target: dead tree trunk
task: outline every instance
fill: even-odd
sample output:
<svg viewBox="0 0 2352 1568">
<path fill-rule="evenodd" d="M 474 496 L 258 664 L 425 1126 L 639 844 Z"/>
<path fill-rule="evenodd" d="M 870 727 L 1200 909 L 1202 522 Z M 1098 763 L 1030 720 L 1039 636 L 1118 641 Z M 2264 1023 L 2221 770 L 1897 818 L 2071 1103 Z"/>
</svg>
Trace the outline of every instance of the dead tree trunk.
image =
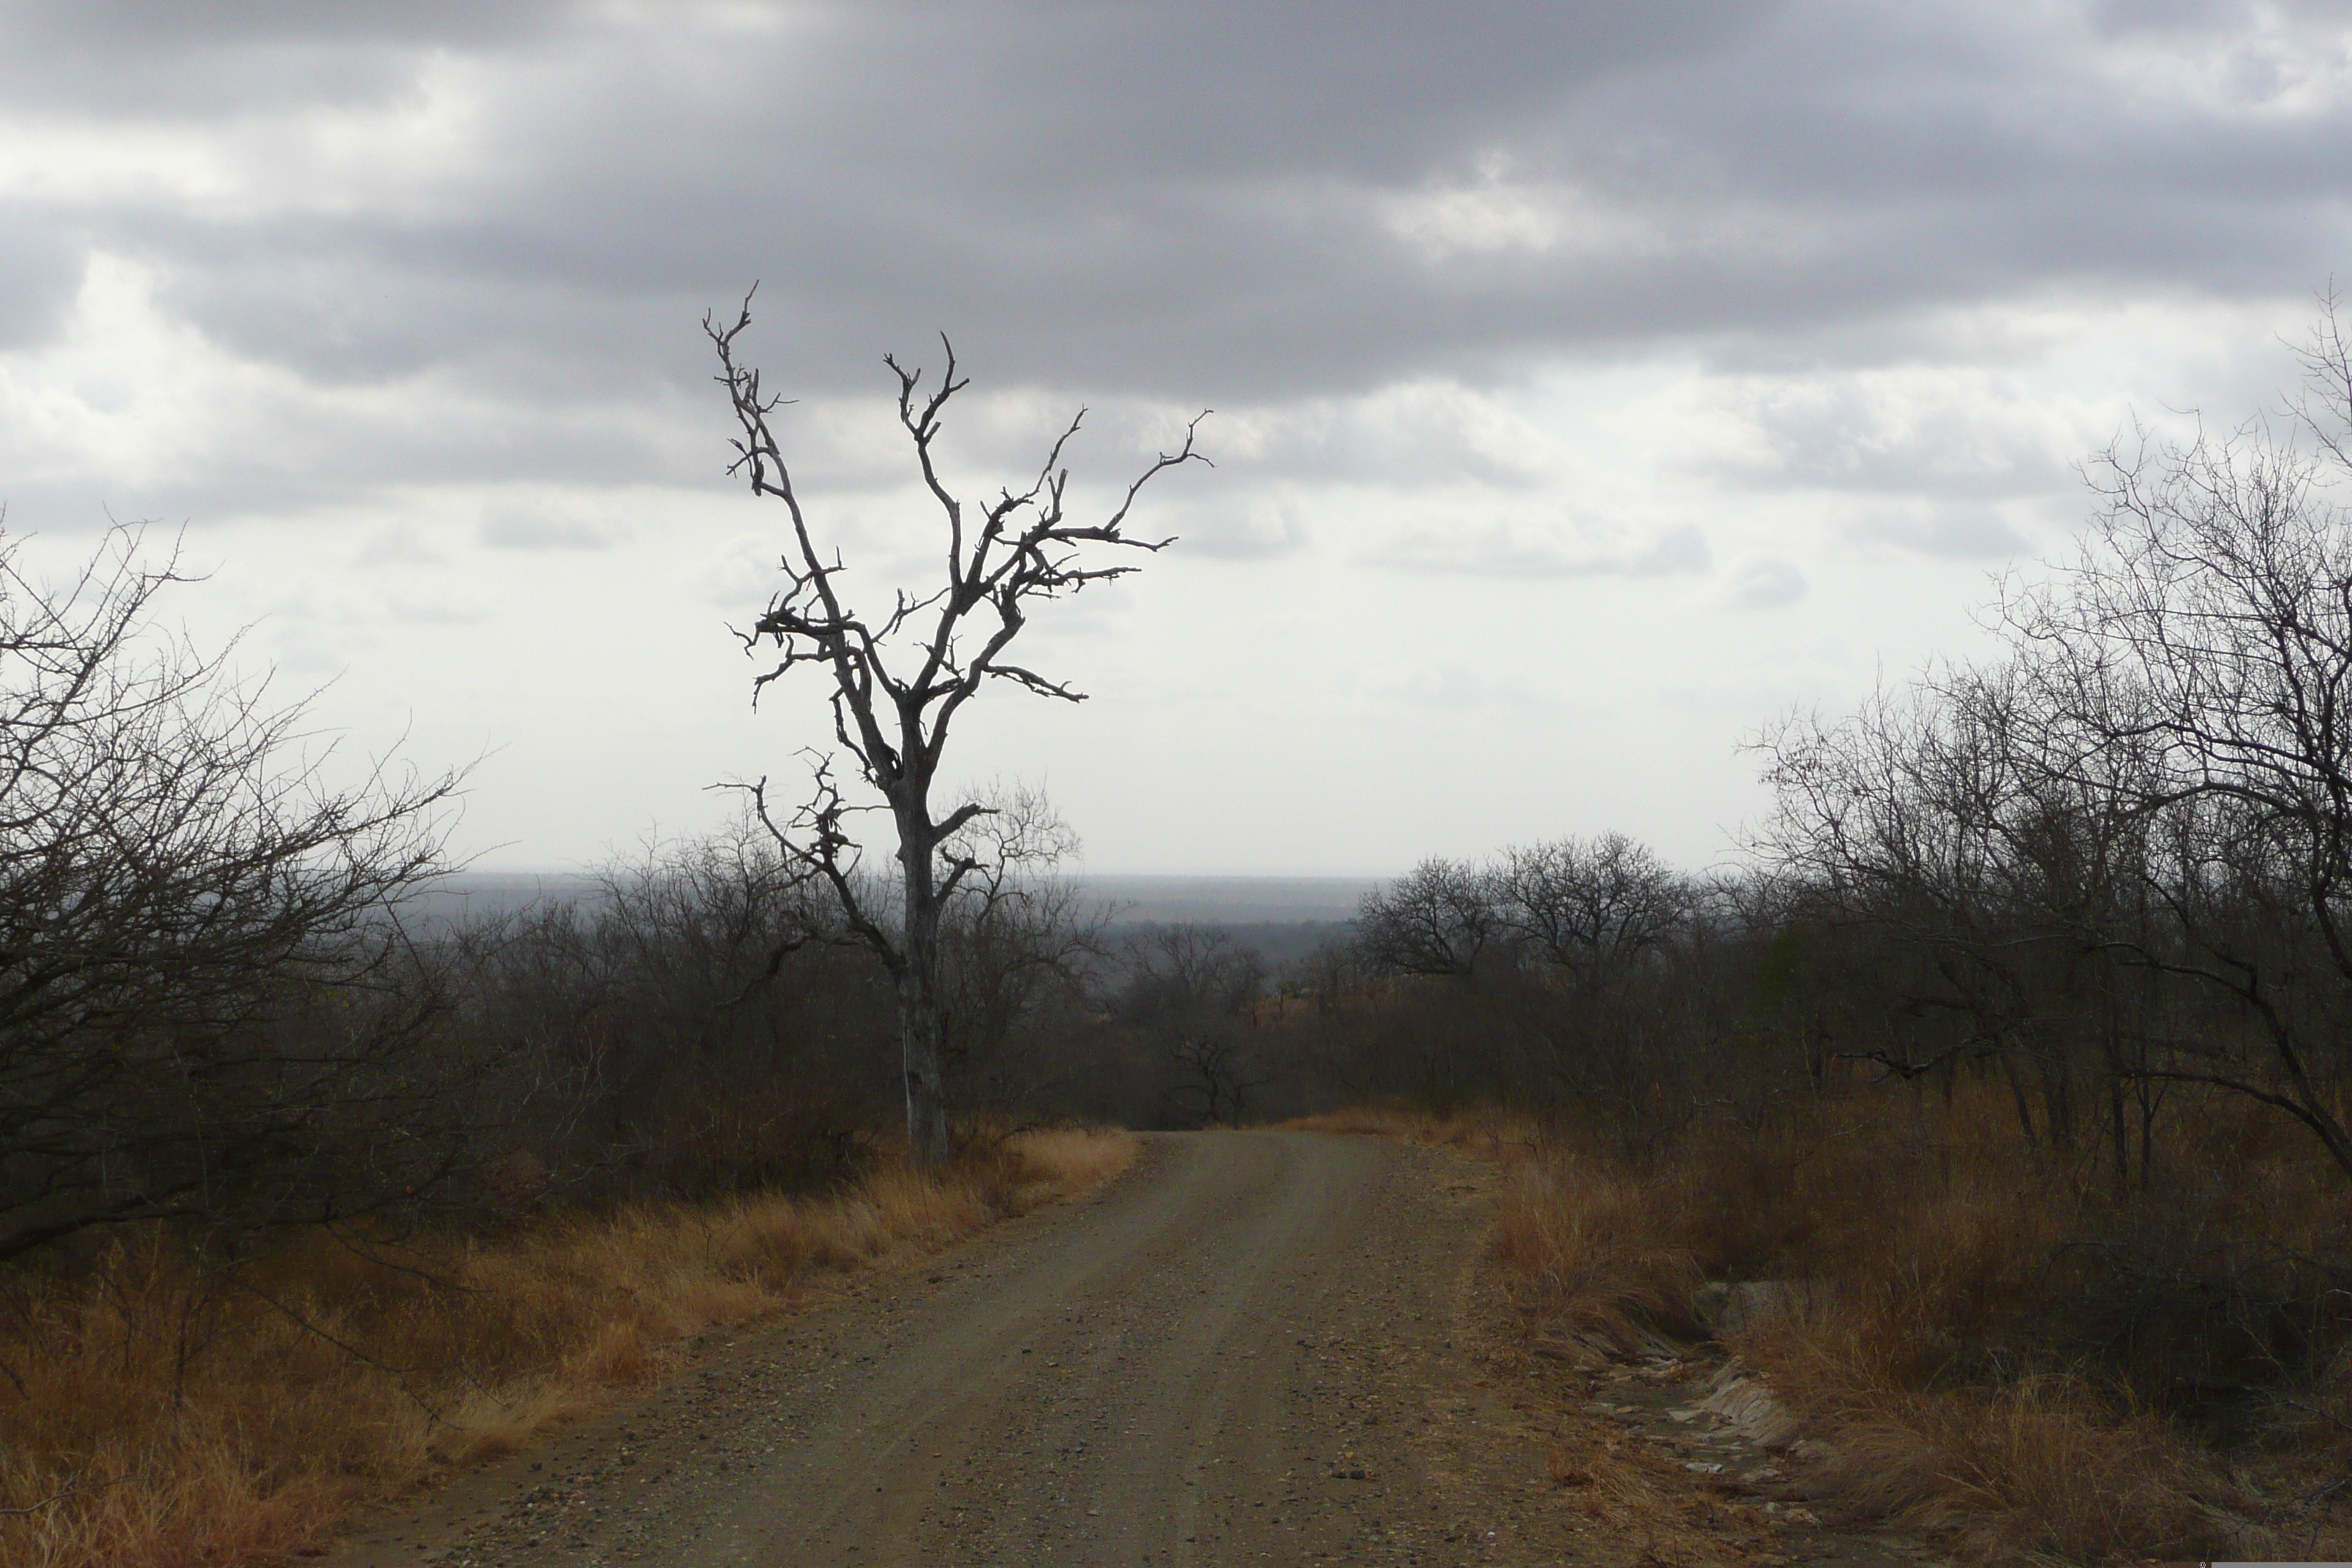
<svg viewBox="0 0 2352 1568">
<path fill-rule="evenodd" d="M 934 847 L 927 841 L 928 822 L 914 824 L 902 819 L 900 828 L 902 873 L 905 889 L 904 950 L 907 960 L 897 976 L 907 1123 L 912 1158 L 920 1165 L 942 1164 L 951 1156 L 942 1056 L 942 1009 L 940 990 L 940 932 L 941 907 L 933 875 Z"/>
</svg>

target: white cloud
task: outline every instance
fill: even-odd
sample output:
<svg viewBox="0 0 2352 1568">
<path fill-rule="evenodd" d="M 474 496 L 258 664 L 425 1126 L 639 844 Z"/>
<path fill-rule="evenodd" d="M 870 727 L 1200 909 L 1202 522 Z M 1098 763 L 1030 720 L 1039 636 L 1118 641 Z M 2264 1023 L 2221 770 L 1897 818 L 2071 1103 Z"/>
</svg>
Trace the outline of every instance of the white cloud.
<svg viewBox="0 0 2352 1568">
<path fill-rule="evenodd" d="M 1638 206 L 1621 205 L 1559 180 L 1519 177 L 1507 154 L 1490 153 L 1477 159 L 1472 179 L 1376 195 L 1374 207 L 1384 228 L 1423 261 L 1436 266 L 1455 258 L 1518 251 L 1560 260 L 1634 258 L 1666 251 L 1673 244 L 1665 228 Z"/>
</svg>

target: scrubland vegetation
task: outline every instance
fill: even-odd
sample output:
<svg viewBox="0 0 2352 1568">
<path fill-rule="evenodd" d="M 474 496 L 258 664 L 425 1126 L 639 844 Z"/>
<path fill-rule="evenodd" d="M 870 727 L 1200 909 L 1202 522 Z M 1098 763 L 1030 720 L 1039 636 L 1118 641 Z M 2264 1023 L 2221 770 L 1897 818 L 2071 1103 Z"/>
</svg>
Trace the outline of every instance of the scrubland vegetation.
<svg viewBox="0 0 2352 1568">
<path fill-rule="evenodd" d="M 1706 1119 L 1640 1159 L 1609 1152 L 1607 1142 L 1560 1123 L 1527 1141 L 1490 1140 L 1515 1165 L 1496 1249 L 1528 1332 L 1581 1353 L 1635 1352 L 1668 1337 L 1698 1341 L 1707 1281 L 1792 1281 L 1788 1309 L 1721 1331 L 1728 1351 L 1791 1411 L 1799 1435 L 1825 1444 L 1808 1474 L 1858 1513 L 1946 1530 L 1973 1559 L 2087 1562 L 2211 1554 L 2282 1558 L 2341 1557 L 2352 1528 L 2338 1490 L 2352 1455 L 2352 1405 L 2340 1296 L 2347 1209 L 2325 1156 L 2274 1139 L 2241 1107 L 2211 1106 L 2210 1139 L 2144 1191 L 2116 1195 L 2090 1159 L 2071 1166 L 2026 1147 L 2001 1093 L 1969 1089 L 1895 1113 L 1867 1089 L 1836 1095 L 1764 1131 Z"/>
<path fill-rule="evenodd" d="M 1132 1145 L 1081 1128 L 1277 1121 L 1450 1142 L 1512 1165 L 1496 1250 L 1528 1332 L 1591 1355 L 1713 1328 L 1822 1446 L 1816 1462 L 1852 1506 L 1941 1529 L 1979 1559 L 2352 1555 L 2352 521 L 2327 498 L 2345 464 L 2352 365 L 2326 326 L 2301 426 L 2108 456 L 2082 556 L 2006 597 L 2002 658 L 1923 672 L 1843 718 L 1794 714 L 1752 738 L 1778 805 L 1728 868 L 1695 879 L 1614 835 L 1427 862 L 1364 901 L 1351 939 L 1279 969 L 1215 930 L 1118 927 L 1053 875 L 1068 837 L 1038 797 L 1013 792 L 942 818 L 914 963 L 887 934 L 907 895 L 862 880 L 834 816 L 767 818 L 610 868 L 595 897 L 467 923 L 419 925 L 413 897 L 445 874 L 442 809 L 461 781 L 340 773 L 225 666 L 148 628 L 172 578 L 121 540 L 79 584 L 36 585 L 0 558 L 0 1557 L 34 1563 L 232 1563 L 299 1549 L 349 1506 L 510 1444 L 607 1391 L 654 1377 L 698 1331 L 777 1310 L 839 1271 L 918 1252 L 1107 1175 Z M 1763 1280 L 1785 1309 L 1708 1324 L 1707 1287 Z M 910 1173 L 937 1135 L 954 1159 Z"/>
<path fill-rule="evenodd" d="M 1706 1341 L 1709 1282 L 1787 1281 L 1781 1310 L 1714 1327 L 1730 1355 L 1785 1405 L 1810 1456 L 1807 1478 L 1859 1515 L 1936 1529 L 1970 1560 L 2096 1562 L 2213 1555 L 2312 1561 L 2343 1557 L 2352 1529 L 2340 1492 L 2352 1458 L 2352 1363 L 2342 1295 L 2351 1207 L 2324 1152 L 2273 1137 L 2259 1110 L 2219 1101 L 2190 1109 L 2200 1134 L 2147 1188 L 2116 1193 L 2094 1152 L 2057 1160 L 2026 1143 L 1999 1085 L 1919 1093 L 1852 1080 L 1761 1125 L 1725 1114 L 1701 1114 L 1665 1140 L 1634 1150 L 1580 1120 L 1481 1108 L 1439 1116 L 1402 1108 L 1318 1115 L 1301 1126 L 1439 1142 L 1507 1165 L 1494 1259 L 1520 1313 L 1513 1328 L 1557 1353 L 1596 1362 Z"/>
</svg>

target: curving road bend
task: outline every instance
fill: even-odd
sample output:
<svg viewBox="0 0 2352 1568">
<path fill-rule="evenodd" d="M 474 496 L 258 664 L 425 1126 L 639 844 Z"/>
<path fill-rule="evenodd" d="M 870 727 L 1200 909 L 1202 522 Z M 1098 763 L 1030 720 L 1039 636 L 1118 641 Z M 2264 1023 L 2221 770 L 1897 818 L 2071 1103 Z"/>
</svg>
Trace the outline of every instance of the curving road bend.
<svg viewBox="0 0 2352 1568">
<path fill-rule="evenodd" d="M 1555 1561 L 1556 1549 L 1522 1537 L 1531 1519 L 1494 1518 L 1454 1468 L 1475 1380 L 1451 1342 L 1486 1224 L 1480 1169 L 1453 1156 L 1376 1140 L 1272 1132 L 1153 1135 L 1135 1168 L 1090 1198 L 1017 1222 L 823 1309 L 751 1331 L 709 1353 L 679 1385 L 447 1491 L 427 1513 L 384 1525 L 336 1555 L 341 1568 L 404 1564 L 950 1565 Z"/>
</svg>

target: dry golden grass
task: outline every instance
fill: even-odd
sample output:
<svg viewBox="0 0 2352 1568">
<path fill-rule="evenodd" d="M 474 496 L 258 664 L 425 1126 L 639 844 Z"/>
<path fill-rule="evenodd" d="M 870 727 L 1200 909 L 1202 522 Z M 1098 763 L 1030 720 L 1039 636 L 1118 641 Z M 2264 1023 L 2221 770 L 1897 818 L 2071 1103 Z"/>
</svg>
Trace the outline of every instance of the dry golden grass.
<svg viewBox="0 0 2352 1568">
<path fill-rule="evenodd" d="M 1815 1478 L 1864 1513 L 1953 1534 L 1968 1555 L 1990 1563 L 2042 1555 L 2073 1563 L 2209 1557 L 2245 1546 L 2247 1500 L 2210 1455 L 2149 1412 L 2116 1410 L 2101 1391 L 2062 1374 L 2033 1374 L 1986 1389 L 1917 1390 L 1892 1379 L 1847 1310 L 1832 1306 L 1800 1321 L 1786 1321 L 1734 1336 L 1738 1354 L 1831 1445 Z"/>
<path fill-rule="evenodd" d="M 1727 1568 L 1754 1561 L 1754 1552 L 1739 1549 L 1758 1542 L 1763 1522 L 1753 1507 L 1691 1488 L 1689 1474 L 1638 1446 L 1598 1436 L 1555 1445 L 1546 1456 L 1546 1477 L 1566 1507 L 1583 1516 L 1616 1550 L 1614 1561 L 1674 1565 L 1677 1568 Z"/>
<path fill-rule="evenodd" d="M 1965 1090 L 1955 1096 L 1831 1101 L 1769 1126 L 1701 1125 L 1658 1162 L 1631 1168 L 1568 1136 L 1483 1138 L 1388 1111 L 1322 1120 L 1335 1131 L 1373 1131 L 1503 1155 L 1513 1166 L 1500 1199 L 1495 1256 L 1513 1301 L 1539 1328 L 1630 1347 L 1644 1328 L 1687 1329 L 1692 1290 L 1702 1279 L 1797 1279 L 1818 1285 L 1809 1310 L 1732 1334 L 1732 1348 L 1832 1451 L 1818 1477 L 1857 1510 L 1944 1531 L 1979 1561 L 2191 1558 L 2293 1540 L 2288 1555 L 2352 1555 L 2343 1519 L 2295 1509 L 2352 1459 L 2352 1352 L 2346 1355 L 2342 1413 L 2331 1387 L 2313 1390 L 2271 1412 L 2266 1434 L 2220 1458 L 2190 1430 L 2155 1413 L 2138 1391 L 2186 1387 L 2227 1373 L 2231 1349 L 2196 1286 L 2127 1300 L 2130 1332 L 2095 1354 L 2082 1346 L 2083 1302 L 2100 1287 L 2100 1252 L 2070 1245 L 2084 1237 L 2126 1238 L 2147 1262 L 2191 1276 L 2223 1241 L 2247 1257 L 2340 1258 L 2352 1234 L 2352 1200 L 2309 1142 L 2227 1101 L 2176 1112 L 2197 1136 L 2176 1136 L 2148 1191 L 2119 1193 L 2097 1147 L 2063 1160 L 2028 1148 L 2001 1097 Z"/>
<path fill-rule="evenodd" d="M 43 1568 L 221 1568 L 274 1559 L 320 1543 L 354 1503 L 414 1486 L 446 1469 L 512 1450 L 611 1394 L 658 1380 L 695 1333 L 785 1310 L 832 1278 L 929 1254 L 999 1219 L 1085 1190 L 1123 1170 L 1138 1146 L 1128 1133 L 1060 1131 L 1003 1139 L 937 1179 L 887 1168 L 849 1192 L 824 1198 L 753 1197 L 713 1206 L 667 1205 L 566 1220 L 499 1242 L 426 1243 L 370 1258 L 324 1233 L 297 1236 L 235 1271 L 200 1266 L 158 1236 L 125 1240 L 70 1284 L 21 1285 L 0 1349 L 15 1386 L 0 1381 L 0 1507 L 29 1510 L 0 1516 L 0 1563 Z"/>
</svg>

